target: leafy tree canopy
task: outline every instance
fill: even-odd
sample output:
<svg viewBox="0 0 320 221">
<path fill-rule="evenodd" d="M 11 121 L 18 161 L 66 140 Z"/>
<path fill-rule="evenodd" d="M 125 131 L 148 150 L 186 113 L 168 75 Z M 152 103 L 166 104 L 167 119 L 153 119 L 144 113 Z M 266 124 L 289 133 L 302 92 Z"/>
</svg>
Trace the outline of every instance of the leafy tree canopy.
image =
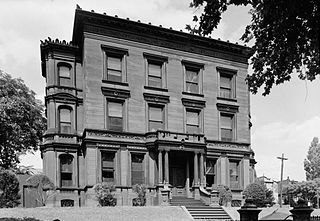
<svg viewBox="0 0 320 221">
<path fill-rule="evenodd" d="M 255 41 L 253 48 L 254 54 L 252 58 L 253 74 L 247 77 L 250 90 L 255 94 L 260 87 L 264 86 L 263 96 L 269 94 L 273 85 L 277 85 L 290 80 L 292 73 L 297 72 L 300 79 L 314 80 L 320 73 L 319 56 L 319 22 L 318 5 L 316 0 L 287 0 L 283 1 L 271 0 L 266 1 L 258 0 L 193 0 L 189 6 L 202 9 L 202 14 L 199 16 L 194 16 L 193 21 L 199 23 L 193 27 L 188 24 L 186 28 L 192 33 L 204 36 L 208 35 L 216 28 L 221 19 L 221 14 L 227 10 L 228 6 L 233 5 L 238 6 L 242 5 L 251 7 L 250 13 L 252 18 L 250 24 L 248 24 L 241 39 L 246 43 L 251 40 Z"/>
<path fill-rule="evenodd" d="M 320 178 L 320 146 L 319 139 L 316 137 L 314 137 L 309 148 L 308 152 L 307 157 L 304 161 L 304 168 L 306 172 L 306 179 L 309 180 L 313 180 L 317 178 Z"/>
<path fill-rule="evenodd" d="M 245 189 L 243 193 L 246 198 L 251 198 L 253 199 L 253 203 L 259 207 L 263 207 L 267 205 L 267 204 L 272 205 L 274 200 L 273 194 L 272 190 L 267 189 L 267 188 L 263 182 L 261 182 L 257 181 L 257 182 L 249 184 Z"/>
<path fill-rule="evenodd" d="M 303 199 L 313 203 L 315 206 L 317 203 L 317 195 L 320 190 L 320 179 L 314 179 L 314 180 L 299 182 L 294 184 L 290 184 L 287 189 L 287 194 L 291 196 L 291 198 L 303 198 Z"/>
<path fill-rule="evenodd" d="M 7 170 L 0 169 L 0 208 L 10 208 L 18 206 L 20 203 L 19 198 L 20 200 L 19 189 L 19 183 L 17 178 L 11 171 Z"/>
<path fill-rule="evenodd" d="M 42 114 L 43 114 L 43 106 L 39 100 L 35 99 L 35 93 L 25 85 L 22 79 L 14 79 L 8 74 L 0 70 L 0 167 L 7 168 L 15 167 L 19 161 L 19 155 L 27 152 L 31 152 L 37 150 L 40 139 L 45 128 L 46 121 Z"/>
</svg>

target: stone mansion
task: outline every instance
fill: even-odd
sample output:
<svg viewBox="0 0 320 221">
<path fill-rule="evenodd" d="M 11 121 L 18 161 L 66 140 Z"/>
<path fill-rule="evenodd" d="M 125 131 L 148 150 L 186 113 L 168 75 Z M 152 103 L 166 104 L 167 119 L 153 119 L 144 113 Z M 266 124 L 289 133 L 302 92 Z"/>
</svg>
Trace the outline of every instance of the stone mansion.
<svg viewBox="0 0 320 221">
<path fill-rule="evenodd" d="M 250 95 L 245 81 L 251 49 L 245 46 L 198 36 L 166 28 L 83 10 L 78 7 L 75 12 L 72 42 L 47 39 L 40 44 L 42 75 L 46 80 L 46 92 L 45 101 L 47 121 L 47 129 L 44 135 L 41 149 L 44 173 L 56 184 L 58 193 L 48 200 L 54 206 L 85 206 L 96 205 L 93 187 L 96 183 L 105 182 L 115 185 L 116 191 L 117 205 L 131 205 L 135 194 L 131 187 L 136 184 L 145 184 L 147 188 L 147 205 L 165 205 L 170 203 L 170 199 L 178 196 L 206 200 L 210 191 L 218 185 L 228 185 L 232 191 L 234 200 L 242 200 L 241 193 L 247 185 L 255 180 L 254 153 L 250 146 Z"/>
</svg>

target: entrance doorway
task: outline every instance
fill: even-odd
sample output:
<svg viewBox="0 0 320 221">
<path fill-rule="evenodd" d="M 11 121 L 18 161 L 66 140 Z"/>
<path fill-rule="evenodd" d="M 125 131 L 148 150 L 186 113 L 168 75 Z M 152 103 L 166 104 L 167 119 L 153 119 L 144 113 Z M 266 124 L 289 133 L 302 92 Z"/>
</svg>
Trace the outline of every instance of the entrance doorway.
<svg viewBox="0 0 320 221">
<path fill-rule="evenodd" d="M 190 154 L 186 152 L 170 151 L 169 154 L 169 182 L 172 188 L 172 195 L 175 196 L 187 196 L 187 188 L 189 188 L 190 184 L 190 166 L 192 165 L 188 165 L 190 161 Z"/>
</svg>

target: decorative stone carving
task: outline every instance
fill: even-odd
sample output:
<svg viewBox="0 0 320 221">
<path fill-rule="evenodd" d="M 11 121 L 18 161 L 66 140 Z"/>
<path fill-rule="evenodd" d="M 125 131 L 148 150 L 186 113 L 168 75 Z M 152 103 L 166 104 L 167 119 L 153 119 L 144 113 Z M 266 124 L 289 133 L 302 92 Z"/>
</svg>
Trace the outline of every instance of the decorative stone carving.
<svg viewBox="0 0 320 221">
<path fill-rule="evenodd" d="M 217 142 L 213 143 L 207 143 L 207 147 L 209 147 L 221 149 L 237 149 L 250 150 L 250 145 L 248 144 L 238 144 L 226 143 L 220 142 Z"/>
</svg>

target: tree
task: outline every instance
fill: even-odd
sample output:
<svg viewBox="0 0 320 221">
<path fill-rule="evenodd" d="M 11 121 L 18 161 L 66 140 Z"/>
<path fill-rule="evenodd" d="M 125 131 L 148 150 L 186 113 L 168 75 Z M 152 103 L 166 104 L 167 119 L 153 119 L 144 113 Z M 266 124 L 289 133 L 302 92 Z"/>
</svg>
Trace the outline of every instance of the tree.
<svg viewBox="0 0 320 221">
<path fill-rule="evenodd" d="M 35 99 L 35 93 L 25 85 L 22 79 L 14 79 L 8 74 L 0 70 L 0 167 L 7 169 L 16 166 L 19 162 L 19 155 L 37 150 L 39 142 L 46 125 L 46 121 L 43 115 L 43 106 L 39 100 Z"/>
<path fill-rule="evenodd" d="M 20 203 L 19 198 L 20 200 L 19 189 L 19 183 L 17 177 L 11 172 L 7 170 L 1 170 L 0 168 L 0 208 L 10 208 L 18 206 Z"/>
<path fill-rule="evenodd" d="M 203 9 L 201 16 L 194 16 L 193 21 L 199 23 L 193 27 L 187 25 L 186 29 L 192 33 L 204 36 L 208 35 L 216 28 L 221 19 L 221 14 L 227 10 L 228 6 L 233 5 L 238 6 L 242 5 L 251 7 L 250 13 L 252 17 L 250 25 L 248 24 L 241 38 L 246 43 L 254 39 L 252 63 L 254 73 L 246 78 L 252 93 L 257 93 L 258 89 L 264 85 L 264 90 L 263 95 L 268 95 L 274 84 L 277 85 L 290 80 L 292 73 L 297 72 L 300 79 L 314 80 L 320 73 L 319 56 L 319 22 L 318 5 L 316 0 L 287 0 L 283 1 L 271 0 L 266 1 L 260 0 L 193 0 L 189 7 L 199 8 Z"/>
<path fill-rule="evenodd" d="M 299 182 L 294 184 L 291 184 L 288 186 L 287 193 L 288 194 L 290 198 L 294 198 L 296 199 L 301 198 L 307 201 L 312 203 L 313 205 L 318 207 L 318 194 L 320 187 L 320 179 L 315 179 L 315 180 Z"/>
<path fill-rule="evenodd" d="M 252 198 L 255 205 L 259 207 L 264 207 L 268 205 L 272 205 L 274 200 L 273 194 L 272 190 L 268 190 L 266 186 L 261 182 L 257 181 L 259 182 L 252 183 L 248 185 L 245 189 L 243 193 L 246 198 Z"/>
<path fill-rule="evenodd" d="M 55 190 L 55 187 L 51 180 L 45 175 L 41 174 L 36 174 L 34 175 L 33 175 L 26 180 L 26 184 L 36 189 L 37 197 L 38 202 L 43 206 L 45 206 L 48 198 L 54 194 L 55 193 L 50 194 L 46 193 L 51 190 Z"/>
<path fill-rule="evenodd" d="M 316 137 L 314 137 L 309 148 L 308 152 L 307 157 L 304 161 L 304 169 L 306 172 L 306 179 L 308 180 L 312 180 L 316 178 L 320 178 L 320 146 L 319 139 Z"/>
</svg>

